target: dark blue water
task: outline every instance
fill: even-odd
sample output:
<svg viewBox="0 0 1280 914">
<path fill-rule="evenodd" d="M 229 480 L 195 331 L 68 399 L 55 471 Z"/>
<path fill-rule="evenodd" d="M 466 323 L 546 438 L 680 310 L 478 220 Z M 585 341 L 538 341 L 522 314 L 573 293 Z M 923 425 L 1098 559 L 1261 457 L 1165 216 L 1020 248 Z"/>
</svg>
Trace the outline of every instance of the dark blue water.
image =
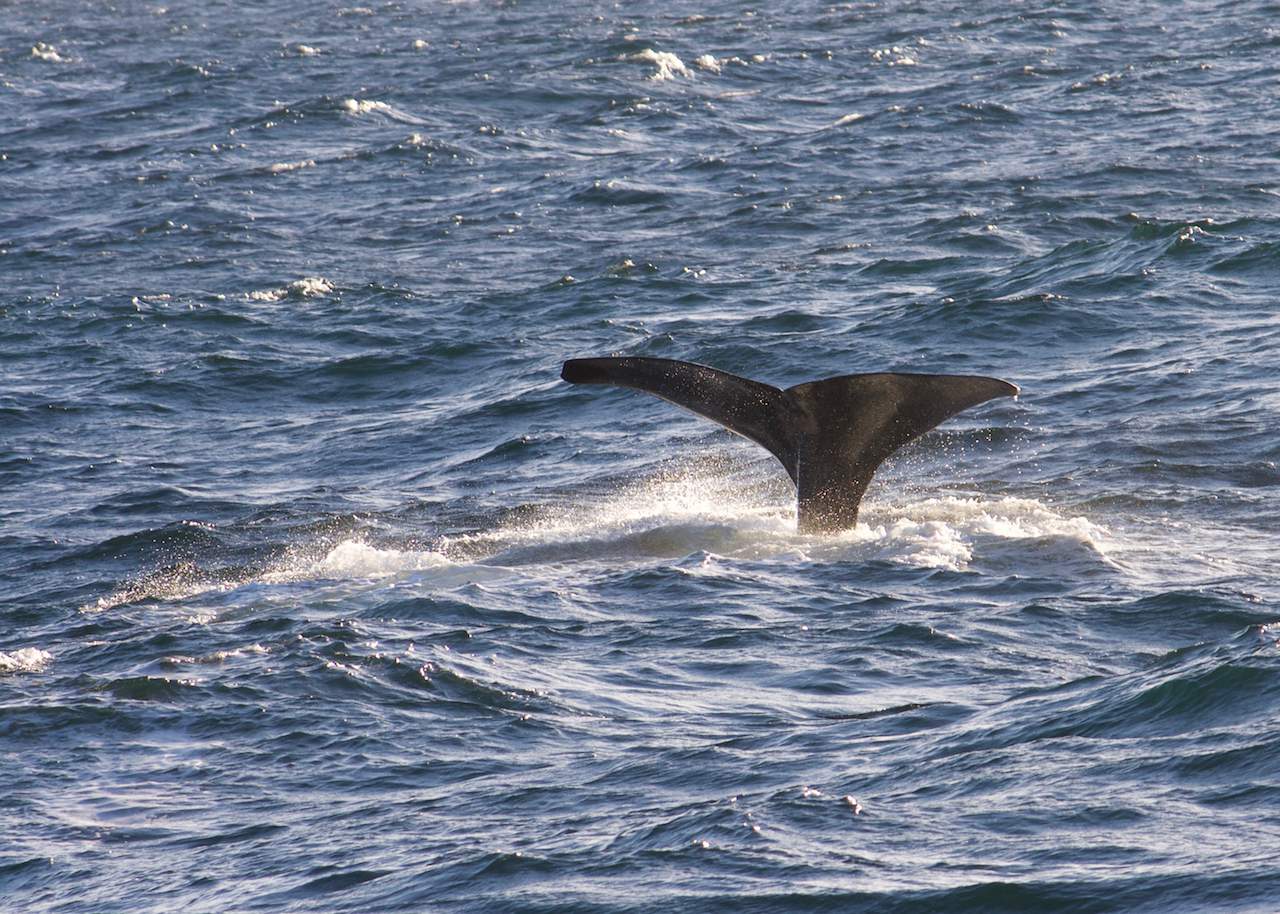
<svg viewBox="0 0 1280 914">
<path fill-rule="evenodd" d="M 938 4 L 376 3 L 49 3 L 0 2 L 0 909 L 25 912 L 370 911 L 1274 911 L 1280 835 L 1280 440 L 1280 4 Z M 694 360 L 779 385 L 874 369 L 989 374 L 1021 384 L 1023 396 L 967 411 L 900 453 L 876 478 L 856 530 L 829 538 L 796 535 L 791 483 L 765 451 L 651 397 L 559 382 L 562 359 L 613 352 Z"/>
</svg>

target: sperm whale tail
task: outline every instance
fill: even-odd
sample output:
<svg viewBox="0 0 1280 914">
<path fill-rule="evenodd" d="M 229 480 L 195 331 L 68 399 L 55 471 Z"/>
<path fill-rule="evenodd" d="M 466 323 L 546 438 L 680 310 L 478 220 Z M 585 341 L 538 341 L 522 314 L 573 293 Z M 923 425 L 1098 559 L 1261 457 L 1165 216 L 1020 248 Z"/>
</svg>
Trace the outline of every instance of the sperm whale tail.
<svg viewBox="0 0 1280 914">
<path fill-rule="evenodd" d="M 671 360 L 637 357 L 572 359 L 564 363 L 561 377 L 570 383 L 621 386 L 650 393 L 712 420 L 765 447 L 781 462 L 798 489 L 798 529 L 803 533 L 826 533 L 854 527 L 861 499 L 876 469 L 894 451 L 962 410 L 996 397 L 1018 395 L 1017 386 L 990 377 L 899 373 L 854 374 L 800 384 L 785 390 L 698 364 Z"/>
</svg>

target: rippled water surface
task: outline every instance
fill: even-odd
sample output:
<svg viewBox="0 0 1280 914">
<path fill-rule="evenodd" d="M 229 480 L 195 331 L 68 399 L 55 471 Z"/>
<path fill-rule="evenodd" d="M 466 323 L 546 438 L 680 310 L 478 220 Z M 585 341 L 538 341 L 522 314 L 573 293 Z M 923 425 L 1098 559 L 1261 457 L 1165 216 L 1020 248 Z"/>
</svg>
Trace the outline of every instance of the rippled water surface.
<svg viewBox="0 0 1280 914">
<path fill-rule="evenodd" d="M 1274 3 L 942 4 L 373 3 L 26 3 L 0 1 L 0 908 L 28 912 L 309 911 L 1274 911 L 1280 835 L 1280 506 L 1280 319 L 1280 7 Z M 791 482 L 767 452 L 656 399 L 559 381 L 562 359 L 613 352 L 698 361 L 781 386 L 863 370 L 993 374 L 1021 385 L 1023 396 L 970 409 L 899 453 L 876 477 L 856 529 L 833 537 L 797 535 Z"/>
</svg>

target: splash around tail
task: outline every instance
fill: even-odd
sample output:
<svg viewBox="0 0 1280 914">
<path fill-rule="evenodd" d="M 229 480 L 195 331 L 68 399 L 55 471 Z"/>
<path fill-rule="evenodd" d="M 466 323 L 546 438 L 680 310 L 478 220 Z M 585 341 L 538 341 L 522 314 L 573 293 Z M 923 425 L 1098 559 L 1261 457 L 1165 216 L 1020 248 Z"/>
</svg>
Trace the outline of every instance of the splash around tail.
<svg viewBox="0 0 1280 914">
<path fill-rule="evenodd" d="M 627 387 L 649 393 L 712 420 L 768 449 L 782 464 L 797 488 L 797 523 L 800 533 L 831 533 L 855 527 L 861 500 L 876 469 L 896 450 L 961 411 L 993 398 L 1018 395 L 1018 386 L 991 377 L 900 373 L 874 373 L 839 376 L 782 389 L 698 364 L 672 360 L 637 357 L 608 357 L 566 360 L 560 377 L 571 383 Z"/>
</svg>

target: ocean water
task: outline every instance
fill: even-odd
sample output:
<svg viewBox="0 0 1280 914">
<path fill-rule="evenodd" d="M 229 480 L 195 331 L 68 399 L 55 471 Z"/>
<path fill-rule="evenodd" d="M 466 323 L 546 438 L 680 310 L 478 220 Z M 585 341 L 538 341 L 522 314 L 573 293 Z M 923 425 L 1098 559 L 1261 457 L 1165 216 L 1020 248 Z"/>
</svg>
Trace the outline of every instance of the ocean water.
<svg viewBox="0 0 1280 914">
<path fill-rule="evenodd" d="M 9 2 L 0 3 L 0 908 L 6 912 L 1277 911 L 1280 844 L 1280 375 L 1280 5 L 1273 3 L 453 3 Z M 652 397 L 560 382 L 563 359 L 615 353 L 695 360 L 781 386 L 849 372 L 888 370 L 991 374 L 1021 385 L 1023 396 L 970 409 L 902 451 L 877 476 L 854 531 L 799 536 L 787 474 L 764 450 Z"/>
</svg>

